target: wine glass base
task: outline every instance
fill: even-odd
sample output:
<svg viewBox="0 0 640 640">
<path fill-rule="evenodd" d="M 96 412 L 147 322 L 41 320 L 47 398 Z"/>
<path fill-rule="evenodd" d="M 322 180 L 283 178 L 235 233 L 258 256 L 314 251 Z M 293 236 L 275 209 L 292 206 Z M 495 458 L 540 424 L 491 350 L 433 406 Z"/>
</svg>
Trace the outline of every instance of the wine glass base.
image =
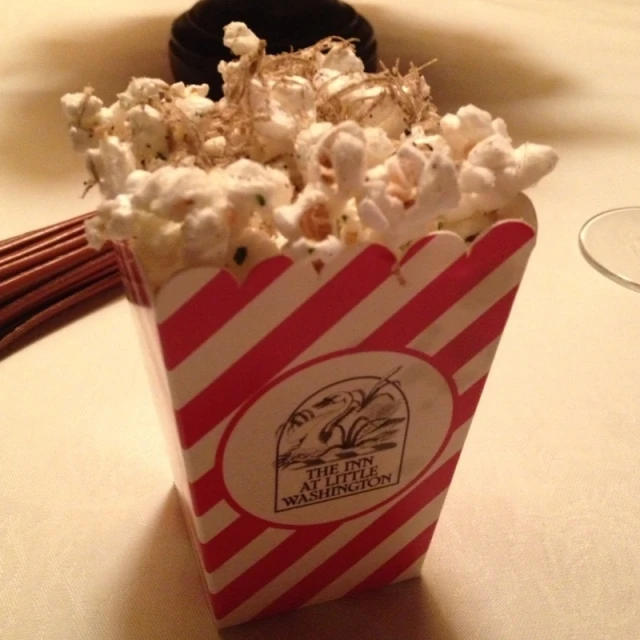
<svg viewBox="0 0 640 640">
<path fill-rule="evenodd" d="M 614 209 L 597 214 L 586 222 L 579 233 L 579 242 L 582 253 L 589 263 L 605 276 L 625 287 L 640 291 L 640 206 Z"/>
</svg>

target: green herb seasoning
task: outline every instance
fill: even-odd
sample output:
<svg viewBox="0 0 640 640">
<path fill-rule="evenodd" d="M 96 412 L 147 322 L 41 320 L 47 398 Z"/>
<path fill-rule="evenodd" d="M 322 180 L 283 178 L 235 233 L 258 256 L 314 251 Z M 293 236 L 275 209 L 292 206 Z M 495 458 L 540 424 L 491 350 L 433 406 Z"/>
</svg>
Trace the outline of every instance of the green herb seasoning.
<svg viewBox="0 0 640 640">
<path fill-rule="evenodd" d="M 233 258 L 234 262 L 240 267 L 245 261 L 248 255 L 248 251 L 246 247 L 241 247 L 237 248 Z"/>
</svg>

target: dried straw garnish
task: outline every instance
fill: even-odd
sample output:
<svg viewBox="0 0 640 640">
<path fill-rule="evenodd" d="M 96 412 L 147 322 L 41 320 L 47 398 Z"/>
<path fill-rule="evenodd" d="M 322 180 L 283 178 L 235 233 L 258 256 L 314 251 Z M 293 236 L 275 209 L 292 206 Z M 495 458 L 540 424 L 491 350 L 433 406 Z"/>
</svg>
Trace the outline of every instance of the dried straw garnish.
<svg viewBox="0 0 640 640">
<path fill-rule="evenodd" d="M 382 64 L 382 71 L 369 75 L 360 82 L 355 82 L 332 94 L 328 91 L 335 79 L 330 79 L 319 88 L 317 106 L 319 119 L 336 124 L 347 119 L 355 120 L 359 124 L 365 126 L 372 111 L 387 99 L 399 106 L 403 113 L 407 127 L 419 124 L 424 127 L 426 132 L 435 132 L 439 120 L 436 109 L 431 99 L 422 97 L 422 70 L 434 62 L 433 61 L 419 67 L 412 64 L 407 74 L 402 74 L 397 63 L 391 69 Z M 380 90 L 378 95 L 364 101 L 363 106 L 355 113 L 346 109 L 343 99 L 354 92 L 364 89 L 376 89 Z"/>
<path fill-rule="evenodd" d="M 266 85 L 267 81 L 294 82 L 292 75 L 311 81 L 317 73 L 321 56 L 331 50 L 353 48 L 354 41 L 331 36 L 305 49 L 267 56 L 264 40 L 256 52 L 234 60 L 236 67 L 226 80 L 224 98 L 211 113 L 203 115 L 199 124 L 192 122 L 176 104 L 170 95 L 162 95 L 149 101 L 148 105 L 159 111 L 167 127 L 168 157 L 157 157 L 157 165 L 180 165 L 186 163 L 208 170 L 215 166 L 225 167 L 242 157 L 270 164 L 284 158 L 265 158 L 265 140 L 255 131 L 255 124 L 269 119 L 269 114 L 250 111 L 246 98 L 251 83 L 255 78 Z M 316 106 L 317 120 L 337 124 L 349 119 L 365 126 L 372 111 L 386 100 L 399 106 L 407 126 L 420 125 L 428 132 L 436 132 L 439 118 L 433 102 L 422 95 L 422 70 L 431 63 L 418 67 L 412 64 L 405 75 L 401 72 L 397 63 L 391 68 L 384 67 L 379 71 L 332 94 L 331 89 L 332 78 L 316 91 Z M 372 97 L 364 100 L 361 107 L 347 109 L 344 100 L 348 95 L 363 89 L 371 89 Z M 212 158 L 204 150 L 204 141 L 219 136 L 226 140 L 226 146 L 219 156 Z M 300 132 L 309 125 L 301 116 L 299 124 Z M 152 159 L 144 168 L 152 170 L 156 162 Z M 88 87 L 85 91 L 88 100 L 94 90 Z M 87 191 L 96 183 L 92 178 L 87 185 Z"/>
</svg>

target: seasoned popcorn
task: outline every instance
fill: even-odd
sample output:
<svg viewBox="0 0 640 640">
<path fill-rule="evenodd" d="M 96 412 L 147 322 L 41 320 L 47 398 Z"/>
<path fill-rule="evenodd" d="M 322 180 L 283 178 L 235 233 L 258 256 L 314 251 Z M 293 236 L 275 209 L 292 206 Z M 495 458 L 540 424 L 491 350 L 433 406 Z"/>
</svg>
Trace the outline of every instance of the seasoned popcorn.
<svg viewBox="0 0 640 640">
<path fill-rule="evenodd" d="M 558 159 L 551 147 L 529 143 L 514 147 L 505 122 L 470 104 L 439 118 L 431 99 L 431 90 L 416 66 L 404 75 L 396 68 L 368 75 L 350 43 L 333 37 L 303 51 L 267 56 L 266 45 L 242 23 L 231 23 L 225 29 L 224 42 L 238 58 L 220 64 L 225 96 L 216 102 L 209 99 L 207 85 L 191 86 L 149 78 L 134 78 L 109 108 L 89 89 L 61 98 L 74 149 L 85 154 L 91 183 L 99 186 L 103 199 L 95 217 L 85 224 L 90 246 L 98 247 L 109 240 L 129 242 L 154 290 L 181 269 L 204 265 L 227 269 L 241 281 L 259 262 L 279 254 L 312 263 L 318 270 L 348 246 L 364 242 L 384 243 L 400 258 L 413 241 L 437 229 L 451 230 L 470 240 L 496 221 L 499 211 L 509 207 L 521 193 L 552 171 Z"/>
</svg>

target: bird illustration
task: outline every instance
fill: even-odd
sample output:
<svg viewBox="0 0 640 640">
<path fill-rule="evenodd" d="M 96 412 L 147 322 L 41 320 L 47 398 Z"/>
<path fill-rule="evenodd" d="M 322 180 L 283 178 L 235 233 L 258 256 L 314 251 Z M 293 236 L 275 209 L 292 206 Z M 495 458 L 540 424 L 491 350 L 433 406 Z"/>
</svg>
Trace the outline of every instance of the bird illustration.
<svg viewBox="0 0 640 640">
<path fill-rule="evenodd" d="M 352 451 L 367 445 L 372 445 L 390 439 L 396 432 L 395 427 L 407 419 L 395 415 L 403 405 L 397 394 L 385 390 L 390 384 L 399 389 L 399 383 L 393 380 L 393 376 L 399 372 L 400 368 L 396 368 L 386 376 L 380 378 L 368 392 L 360 388 L 336 391 L 325 396 L 308 407 L 294 412 L 278 430 L 280 449 L 282 453 L 278 456 L 277 465 L 282 468 L 300 463 L 323 462 L 330 451 Z"/>
</svg>

